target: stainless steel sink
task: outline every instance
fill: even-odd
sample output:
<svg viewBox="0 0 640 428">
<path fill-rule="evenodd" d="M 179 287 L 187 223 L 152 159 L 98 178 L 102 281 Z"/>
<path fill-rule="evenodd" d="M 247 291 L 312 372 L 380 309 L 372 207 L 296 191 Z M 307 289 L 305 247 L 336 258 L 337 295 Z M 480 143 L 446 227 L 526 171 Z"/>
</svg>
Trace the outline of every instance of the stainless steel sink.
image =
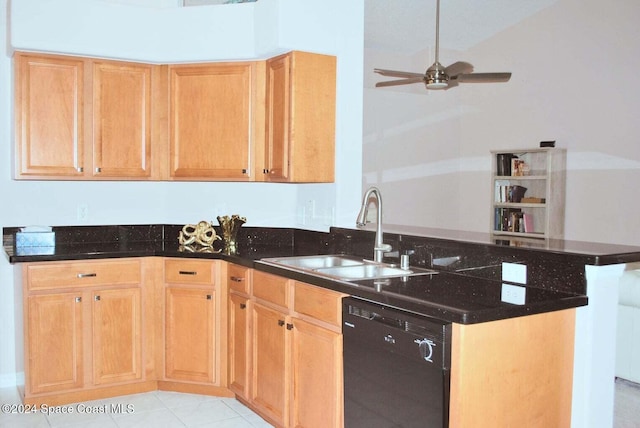
<svg viewBox="0 0 640 428">
<path fill-rule="evenodd" d="M 352 280 L 376 278 L 381 278 L 403 276 L 414 273 L 412 270 L 407 270 L 385 265 L 381 265 L 375 262 L 354 266 L 346 266 L 322 269 L 322 274 L 329 276 L 337 277 L 346 280 Z"/>
<path fill-rule="evenodd" d="M 365 262 L 362 259 L 352 258 L 348 256 L 336 255 L 315 255 L 311 256 L 301 256 L 263 259 L 263 261 L 267 261 L 274 264 L 279 264 L 304 269 L 310 269 L 327 268 L 345 266 L 354 266 L 361 265 Z"/>
<path fill-rule="evenodd" d="M 399 277 L 432 274 L 437 273 L 437 271 L 426 269 L 412 267 L 408 269 L 402 269 L 394 265 L 390 264 L 343 255 L 315 255 L 313 256 L 300 256 L 262 259 L 261 262 L 308 274 L 320 276 L 340 281 L 351 281 Z"/>
</svg>

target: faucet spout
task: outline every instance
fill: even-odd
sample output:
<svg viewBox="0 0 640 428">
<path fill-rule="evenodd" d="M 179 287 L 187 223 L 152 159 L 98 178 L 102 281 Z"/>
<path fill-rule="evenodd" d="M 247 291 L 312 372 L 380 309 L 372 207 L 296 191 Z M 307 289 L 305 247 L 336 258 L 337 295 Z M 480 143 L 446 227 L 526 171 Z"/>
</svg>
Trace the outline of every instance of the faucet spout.
<svg viewBox="0 0 640 428">
<path fill-rule="evenodd" d="M 370 198 L 373 197 L 376 203 L 376 230 L 374 252 L 374 260 L 377 262 L 382 262 L 384 253 L 392 250 L 391 245 L 383 243 L 382 221 L 383 207 L 381 194 L 378 188 L 374 187 L 370 187 L 365 193 L 363 197 L 362 206 L 356 220 L 356 224 L 359 228 L 365 226 L 367 222 L 367 216 Z"/>
</svg>

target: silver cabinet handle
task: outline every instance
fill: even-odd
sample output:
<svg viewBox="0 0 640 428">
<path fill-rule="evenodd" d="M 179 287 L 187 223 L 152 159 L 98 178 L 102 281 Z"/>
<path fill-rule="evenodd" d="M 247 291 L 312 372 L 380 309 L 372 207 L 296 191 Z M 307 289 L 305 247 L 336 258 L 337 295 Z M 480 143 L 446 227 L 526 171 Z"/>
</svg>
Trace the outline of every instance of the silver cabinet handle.
<svg viewBox="0 0 640 428">
<path fill-rule="evenodd" d="M 212 300 L 212 296 L 211 294 L 207 294 L 206 297 L 207 300 Z"/>
<path fill-rule="evenodd" d="M 82 302 L 82 298 L 80 297 L 75 297 L 75 301 L 76 303 L 80 303 Z"/>
<path fill-rule="evenodd" d="M 100 295 L 95 295 L 94 297 L 94 301 L 100 301 L 101 299 Z"/>
<path fill-rule="evenodd" d="M 197 271 L 179 271 L 179 274 L 182 275 L 197 275 Z"/>
<path fill-rule="evenodd" d="M 76 170 L 77 168 L 77 172 L 82 173 L 83 171 L 83 167 L 77 167 Z"/>
<path fill-rule="evenodd" d="M 96 173 L 101 173 L 101 169 L 100 167 L 96 167 L 95 170 Z"/>
<path fill-rule="evenodd" d="M 242 303 L 238 306 L 240 306 L 240 309 L 244 309 L 246 308 L 246 304 L 244 303 Z"/>
<path fill-rule="evenodd" d="M 231 276 L 230 279 L 231 281 L 236 282 L 243 282 L 244 280 L 245 279 L 241 277 Z"/>
<path fill-rule="evenodd" d="M 95 273 L 79 273 L 78 275 L 77 273 L 77 278 L 84 278 L 91 277 L 95 277 L 98 275 Z"/>
</svg>

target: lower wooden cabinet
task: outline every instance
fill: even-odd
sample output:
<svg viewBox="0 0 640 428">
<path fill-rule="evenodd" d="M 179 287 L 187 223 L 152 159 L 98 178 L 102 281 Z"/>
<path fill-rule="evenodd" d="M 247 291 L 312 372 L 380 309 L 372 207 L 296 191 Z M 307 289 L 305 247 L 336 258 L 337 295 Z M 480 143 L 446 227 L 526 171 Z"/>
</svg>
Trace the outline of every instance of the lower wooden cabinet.
<svg viewBox="0 0 640 428">
<path fill-rule="evenodd" d="M 343 426 L 341 303 L 344 294 L 261 272 L 255 271 L 253 277 L 253 289 L 251 319 L 252 332 L 250 406 L 276 426 L 287 427 L 325 428 Z"/>
<path fill-rule="evenodd" d="M 290 336 L 287 332 L 285 324 L 288 328 L 288 316 L 281 311 L 275 310 L 258 303 L 254 303 L 252 314 L 253 338 L 252 366 L 251 403 L 263 414 L 267 416 L 274 422 L 282 426 L 288 426 L 290 371 L 291 366 L 289 344 Z"/>
<path fill-rule="evenodd" d="M 214 290 L 191 288 L 167 287 L 166 292 L 165 344 L 166 378 L 170 379 L 210 383 L 215 383 L 215 294 Z"/>
<path fill-rule="evenodd" d="M 229 296 L 228 319 L 228 338 L 227 342 L 228 356 L 228 386 L 230 390 L 245 400 L 249 398 L 249 353 L 251 348 L 250 321 L 250 314 L 252 303 L 248 297 L 230 292 Z"/>
<path fill-rule="evenodd" d="M 166 258 L 164 263 L 165 302 L 164 307 L 164 350 L 165 362 L 164 379 L 170 381 L 182 381 L 198 383 L 206 385 L 220 385 L 220 362 L 219 358 L 221 321 L 219 315 L 219 286 L 216 282 L 218 261 L 211 260 L 178 259 Z"/>
<path fill-rule="evenodd" d="M 143 269 L 141 260 L 122 259 L 115 261 L 55 262 L 26 264 L 18 268 L 18 277 L 21 283 L 18 289 L 22 294 L 24 303 L 23 309 L 25 380 L 23 393 L 26 402 L 46 402 L 47 398 L 56 397 L 54 402 L 92 397 L 91 392 L 99 389 L 144 381 L 143 358 L 144 338 L 143 331 Z"/>
<path fill-rule="evenodd" d="M 141 289 L 138 287 L 99 290 L 92 292 L 92 332 L 93 380 L 94 384 L 99 385 L 117 382 L 123 382 L 139 380 L 142 376 Z"/>
<path fill-rule="evenodd" d="M 339 427 L 343 425 L 342 416 L 343 397 L 342 390 L 343 386 L 342 365 L 342 334 L 299 319 L 293 318 L 292 323 L 292 330 L 293 336 L 291 342 L 293 371 L 290 414 L 292 427 Z"/>
<path fill-rule="evenodd" d="M 84 370 L 83 361 L 84 350 L 82 329 L 84 324 L 82 298 L 80 293 L 70 292 L 31 296 L 27 297 L 27 308 L 26 315 L 28 326 L 25 335 L 25 353 L 29 356 L 26 360 L 25 374 L 26 378 L 26 390 L 29 395 L 55 391 L 60 391 L 81 388 L 84 382 L 83 377 Z"/>
</svg>

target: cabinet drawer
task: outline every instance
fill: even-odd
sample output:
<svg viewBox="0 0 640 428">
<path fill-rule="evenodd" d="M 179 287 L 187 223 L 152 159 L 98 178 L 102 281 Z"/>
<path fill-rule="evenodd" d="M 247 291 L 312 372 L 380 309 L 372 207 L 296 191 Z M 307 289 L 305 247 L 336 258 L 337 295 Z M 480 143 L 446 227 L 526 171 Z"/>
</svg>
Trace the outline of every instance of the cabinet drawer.
<svg viewBox="0 0 640 428">
<path fill-rule="evenodd" d="M 327 322 L 337 326 L 341 326 L 341 298 L 347 295 L 300 282 L 294 281 L 294 287 L 293 310 L 298 313 L 310 316 L 321 321 Z"/>
<path fill-rule="evenodd" d="M 206 260 L 168 259 L 165 262 L 164 278 L 166 283 L 209 284 L 213 283 L 213 262 Z"/>
<path fill-rule="evenodd" d="M 269 274 L 259 271 L 253 271 L 253 296 L 268 302 L 270 302 L 283 307 L 288 307 L 289 297 L 289 280 L 285 278 Z"/>
<path fill-rule="evenodd" d="M 64 262 L 56 263 L 40 263 L 29 265 L 27 269 L 27 277 L 29 291 L 84 286 L 91 286 L 137 284 L 141 283 L 141 260 L 118 260 L 108 261 L 102 260 L 100 261 Z"/>
<path fill-rule="evenodd" d="M 229 289 L 245 294 L 250 294 L 251 276 L 251 269 L 246 267 L 234 264 L 229 263 L 227 266 L 227 277 Z"/>
</svg>

